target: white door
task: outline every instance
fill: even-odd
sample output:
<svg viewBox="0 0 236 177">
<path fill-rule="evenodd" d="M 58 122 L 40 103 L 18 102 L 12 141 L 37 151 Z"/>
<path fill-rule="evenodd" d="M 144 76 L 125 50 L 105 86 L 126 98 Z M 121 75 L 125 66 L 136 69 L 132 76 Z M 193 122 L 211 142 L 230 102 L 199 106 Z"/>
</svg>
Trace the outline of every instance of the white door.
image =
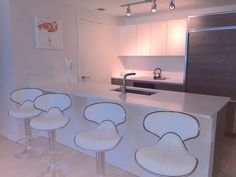
<svg viewBox="0 0 236 177">
<path fill-rule="evenodd" d="M 79 39 L 79 80 L 94 82 L 110 83 L 110 59 L 111 53 L 110 40 L 110 36 L 109 25 L 90 20 L 83 19 L 79 19 L 78 37 Z"/>
</svg>

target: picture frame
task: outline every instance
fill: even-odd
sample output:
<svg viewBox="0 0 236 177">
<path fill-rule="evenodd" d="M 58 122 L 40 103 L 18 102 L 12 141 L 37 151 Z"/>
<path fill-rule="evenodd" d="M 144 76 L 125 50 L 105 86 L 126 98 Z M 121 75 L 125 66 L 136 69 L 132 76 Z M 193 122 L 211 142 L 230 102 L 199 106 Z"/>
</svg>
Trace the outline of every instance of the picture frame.
<svg viewBox="0 0 236 177">
<path fill-rule="evenodd" d="M 63 48 L 62 32 L 63 30 L 62 22 L 59 20 L 58 20 L 51 18 L 47 18 L 35 17 L 35 32 L 36 44 L 36 48 L 45 49 L 58 49 L 58 50 Z"/>
</svg>

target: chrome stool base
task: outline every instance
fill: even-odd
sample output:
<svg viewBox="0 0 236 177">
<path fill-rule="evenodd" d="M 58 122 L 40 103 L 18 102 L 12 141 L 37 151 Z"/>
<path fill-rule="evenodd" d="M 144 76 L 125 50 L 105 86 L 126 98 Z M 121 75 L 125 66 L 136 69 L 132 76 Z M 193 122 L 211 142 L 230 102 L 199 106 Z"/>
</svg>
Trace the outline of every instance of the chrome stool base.
<svg viewBox="0 0 236 177">
<path fill-rule="evenodd" d="M 103 152 L 96 152 L 96 171 L 97 177 L 104 177 L 105 171 L 105 152 L 101 151 Z"/>
<path fill-rule="evenodd" d="M 33 140 L 37 138 L 32 138 L 32 133 L 31 129 L 29 125 L 30 119 L 26 119 L 24 120 L 25 126 L 25 134 L 26 138 L 21 139 L 17 141 L 16 142 L 20 148 L 22 150 L 20 150 L 14 154 L 15 158 L 20 159 L 30 159 L 35 158 L 40 155 L 44 151 L 43 147 L 35 146 L 35 147 L 31 144 L 33 144 Z"/>
<path fill-rule="evenodd" d="M 70 171 L 70 166 L 66 164 L 58 162 L 57 162 L 53 164 L 51 163 L 49 163 L 45 164 L 43 168 L 37 172 L 36 176 L 39 177 L 63 177 L 67 176 L 67 175 Z"/>
<path fill-rule="evenodd" d="M 30 159 L 35 157 L 34 153 L 31 148 L 28 148 L 28 147 L 24 149 L 16 153 L 15 152 L 15 156 L 14 154 L 15 158 L 20 159 Z"/>
<path fill-rule="evenodd" d="M 47 163 L 43 166 L 43 168 L 38 171 L 36 175 L 38 177 L 65 177 L 70 171 L 70 166 L 67 164 L 61 162 L 57 162 L 55 152 L 55 147 L 56 137 L 55 130 L 52 130 L 48 131 L 48 132 L 50 144 L 49 147 L 49 158 L 50 158 Z"/>
<path fill-rule="evenodd" d="M 20 159 L 29 159 L 36 158 L 40 157 L 43 152 L 44 154 L 45 148 L 42 147 L 44 146 L 38 145 L 34 145 L 33 141 L 33 140 L 38 139 L 36 138 L 34 139 L 32 139 L 30 145 L 28 145 L 26 139 L 23 139 L 16 142 L 18 147 L 19 147 L 20 150 L 14 154 L 15 158 Z M 24 140 L 25 142 L 22 141 Z M 31 145 L 32 143 L 33 145 Z"/>
</svg>

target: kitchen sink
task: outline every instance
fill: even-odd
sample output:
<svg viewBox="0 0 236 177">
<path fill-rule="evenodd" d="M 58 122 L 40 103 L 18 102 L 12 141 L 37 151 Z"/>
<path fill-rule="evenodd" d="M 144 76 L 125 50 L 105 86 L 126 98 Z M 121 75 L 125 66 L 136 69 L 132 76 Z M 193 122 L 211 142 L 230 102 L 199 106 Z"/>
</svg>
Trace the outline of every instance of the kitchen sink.
<svg viewBox="0 0 236 177">
<path fill-rule="evenodd" d="M 137 89 L 126 88 L 126 93 L 131 93 L 144 95 L 148 95 L 148 96 L 158 93 L 154 91 L 139 90 Z M 112 89 L 112 91 L 117 91 L 121 92 L 121 88 L 115 88 L 117 89 Z"/>
</svg>

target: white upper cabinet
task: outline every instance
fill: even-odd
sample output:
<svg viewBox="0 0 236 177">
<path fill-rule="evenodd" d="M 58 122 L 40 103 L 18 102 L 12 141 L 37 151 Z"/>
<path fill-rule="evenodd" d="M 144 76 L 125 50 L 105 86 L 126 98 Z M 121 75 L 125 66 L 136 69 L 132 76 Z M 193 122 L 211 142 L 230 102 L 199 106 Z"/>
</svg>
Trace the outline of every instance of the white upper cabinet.
<svg viewBox="0 0 236 177">
<path fill-rule="evenodd" d="M 122 56 L 135 56 L 136 54 L 137 33 L 136 29 L 136 25 L 131 25 L 129 26 L 121 26 L 120 28 L 119 45 L 119 55 Z"/>
<path fill-rule="evenodd" d="M 170 56 L 183 56 L 185 52 L 186 42 L 186 38 L 187 24 L 186 20 L 180 19 L 182 20 L 176 20 L 168 21 L 168 25 L 167 40 L 167 55 Z"/>
<path fill-rule="evenodd" d="M 139 56 L 150 56 L 150 48 L 151 32 L 151 24 L 140 24 L 138 25 L 137 26 L 137 48 L 136 55 Z"/>
<path fill-rule="evenodd" d="M 146 24 L 142 24 L 126 26 L 120 26 L 120 50 L 119 55 L 122 56 L 184 56 L 185 53 L 186 39 L 187 23 L 185 19 L 181 19 L 179 20 L 175 20 L 159 22 Z"/>
<path fill-rule="evenodd" d="M 156 23 L 152 23 L 151 26 L 151 51 L 150 55 L 153 56 L 164 56 L 166 55 L 166 51 L 167 33 L 167 22 L 158 22 Z"/>
</svg>

